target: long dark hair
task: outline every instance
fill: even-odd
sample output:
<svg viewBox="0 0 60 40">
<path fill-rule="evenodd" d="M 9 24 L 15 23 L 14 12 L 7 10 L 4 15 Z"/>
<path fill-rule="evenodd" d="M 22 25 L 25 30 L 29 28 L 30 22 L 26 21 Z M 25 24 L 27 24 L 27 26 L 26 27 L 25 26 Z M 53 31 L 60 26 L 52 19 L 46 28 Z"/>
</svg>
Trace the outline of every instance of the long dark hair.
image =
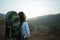
<svg viewBox="0 0 60 40">
<path fill-rule="evenodd" d="M 26 21 L 26 17 L 24 13 L 25 12 L 19 12 L 18 14 L 20 18 L 20 22 Z"/>
</svg>

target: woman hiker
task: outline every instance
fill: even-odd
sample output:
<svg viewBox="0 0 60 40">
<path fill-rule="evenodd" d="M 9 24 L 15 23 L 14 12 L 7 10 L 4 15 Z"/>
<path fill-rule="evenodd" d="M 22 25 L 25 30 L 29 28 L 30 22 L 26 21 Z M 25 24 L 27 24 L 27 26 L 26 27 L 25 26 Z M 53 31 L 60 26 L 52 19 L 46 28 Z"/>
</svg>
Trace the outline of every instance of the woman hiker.
<svg viewBox="0 0 60 40">
<path fill-rule="evenodd" d="M 26 17 L 24 13 L 25 12 L 19 12 L 18 14 L 20 18 L 20 22 L 21 32 L 21 39 L 24 40 L 28 40 L 30 36 L 30 32 L 28 24 L 26 21 Z"/>
</svg>

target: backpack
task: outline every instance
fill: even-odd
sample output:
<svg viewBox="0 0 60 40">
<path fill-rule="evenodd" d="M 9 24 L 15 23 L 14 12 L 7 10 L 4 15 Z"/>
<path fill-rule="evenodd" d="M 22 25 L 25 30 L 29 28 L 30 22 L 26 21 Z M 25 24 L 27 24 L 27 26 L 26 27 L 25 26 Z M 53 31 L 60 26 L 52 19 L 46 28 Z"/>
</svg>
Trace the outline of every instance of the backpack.
<svg viewBox="0 0 60 40">
<path fill-rule="evenodd" d="M 6 15 L 6 19 L 5 17 L 6 21 L 6 28 L 5 35 L 5 40 L 8 40 L 6 39 L 7 37 L 8 39 L 9 40 L 11 40 L 18 35 L 18 33 L 17 29 L 18 29 L 20 24 L 19 19 L 19 18 L 18 14 L 14 11 L 9 11 Z"/>
</svg>

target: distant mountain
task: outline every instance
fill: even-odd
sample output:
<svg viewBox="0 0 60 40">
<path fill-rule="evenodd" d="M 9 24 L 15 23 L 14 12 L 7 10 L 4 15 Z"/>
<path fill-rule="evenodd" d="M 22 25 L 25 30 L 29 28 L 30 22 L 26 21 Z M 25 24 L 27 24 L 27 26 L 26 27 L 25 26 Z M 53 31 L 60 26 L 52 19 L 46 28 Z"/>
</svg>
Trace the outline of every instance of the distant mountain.
<svg viewBox="0 0 60 40">
<path fill-rule="evenodd" d="M 52 26 L 53 28 L 54 24 L 55 26 L 60 24 L 60 13 L 56 14 L 50 15 L 40 16 L 39 16 L 35 18 L 32 18 L 27 20 L 29 24 L 31 27 L 31 29 L 32 27 L 34 31 L 43 32 L 48 32 Z"/>
<path fill-rule="evenodd" d="M 4 19 L 5 18 L 5 14 L 0 13 L 0 19 Z"/>
</svg>

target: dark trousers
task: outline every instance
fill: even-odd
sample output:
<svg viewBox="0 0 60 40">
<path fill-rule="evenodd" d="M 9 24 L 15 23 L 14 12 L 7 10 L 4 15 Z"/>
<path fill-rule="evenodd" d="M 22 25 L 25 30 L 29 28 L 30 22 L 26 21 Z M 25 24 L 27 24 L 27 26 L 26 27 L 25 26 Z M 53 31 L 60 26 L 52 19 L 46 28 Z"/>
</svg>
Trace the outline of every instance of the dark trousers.
<svg viewBox="0 0 60 40">
<path fill-rule="evenodd" d="M 22 38 L 22 40 L 28 40 L 28 38 Z"/>
</svg>

